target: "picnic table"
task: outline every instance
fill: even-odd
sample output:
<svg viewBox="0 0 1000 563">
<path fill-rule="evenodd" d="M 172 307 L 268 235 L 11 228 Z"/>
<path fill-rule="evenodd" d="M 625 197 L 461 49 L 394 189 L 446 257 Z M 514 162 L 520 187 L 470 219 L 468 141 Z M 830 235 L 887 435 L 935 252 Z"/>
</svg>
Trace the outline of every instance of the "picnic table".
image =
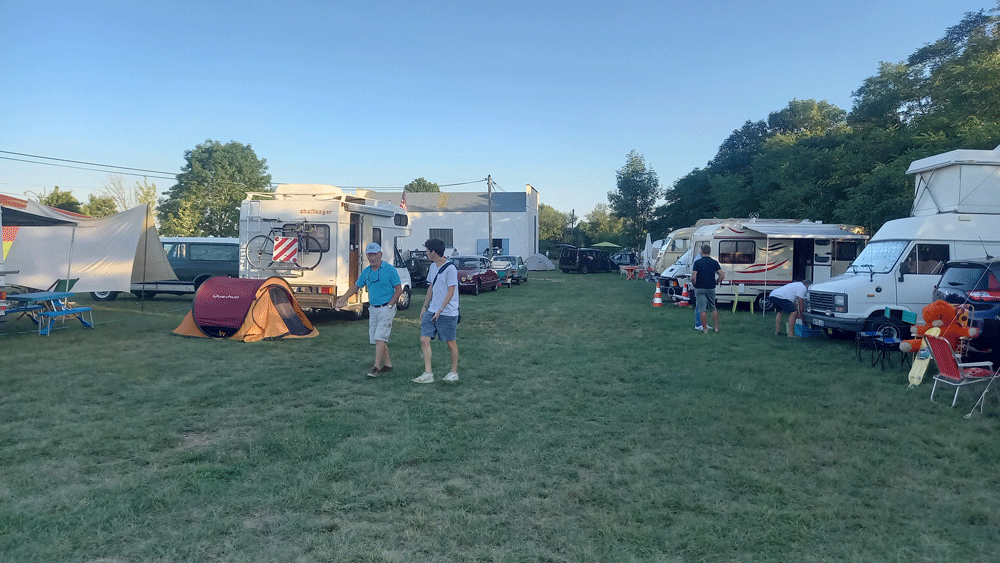
<svg viewBox="0 0 1000 563">
<path fill-rule="evenodd" d="M 8 300 L 15 302 L 17 306 L 7 309 L 7 314 L 20 313 L 29 317 L 38 325 L 39 335 L 46 336 L 50 333 L 53 322 L 58 319 L 75 318 L 79 319 L 82 325 L 87 328 L 94 328 L 91 307 L 72 307 L 68 299 L 75 294 L 69 292 L 47 291 L 6 295 Z M 83 317 L 85 313 L 90 316 L 89 321 Z"/>
</svg>

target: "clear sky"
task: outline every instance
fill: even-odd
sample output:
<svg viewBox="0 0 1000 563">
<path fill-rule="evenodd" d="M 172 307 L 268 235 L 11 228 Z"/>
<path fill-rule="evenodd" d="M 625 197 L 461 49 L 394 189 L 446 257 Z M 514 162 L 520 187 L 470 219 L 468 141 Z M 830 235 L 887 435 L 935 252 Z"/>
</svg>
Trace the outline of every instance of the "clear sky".
<svg viewBox="0 0 1000 563">
<path fill-rule="evenodd" d="M 249 144 L 267 163 L 274 182 L 332 184 L 347 187 L 400 187 L 420 176 L 440 185 L 492 177 L 502 191 L 519 191 L 532 183 L 545 204 L 583 216 L 615 189 L 615 175 L 632 149 L 642 154 L 664 187 L 713 158 L 722 140 L 748 120 L 761 120 L 796 99 L 822 99 L 850 111 L 852 93 L 885 62 L 900 62 L 924 44 L 937 40 L 967 12 L 995 8 L 996 0 L 844 0 L 582 1 L 261 1 L 181 0 L 164 2 L 0 0 L 0 151 L 175 173 L 184 165 L 183 153 L 208 139 Z M 59 186 L 84 202 L 107 182 L 110 174 L 0 159 L 0 192 L 23 197 Z M 151 177 L 162 194 L 174 181 Z M 486 191 L 484 183 L 443 189 Z M 128 185 L 141 178 L 124 176 Z"/>
</svg>

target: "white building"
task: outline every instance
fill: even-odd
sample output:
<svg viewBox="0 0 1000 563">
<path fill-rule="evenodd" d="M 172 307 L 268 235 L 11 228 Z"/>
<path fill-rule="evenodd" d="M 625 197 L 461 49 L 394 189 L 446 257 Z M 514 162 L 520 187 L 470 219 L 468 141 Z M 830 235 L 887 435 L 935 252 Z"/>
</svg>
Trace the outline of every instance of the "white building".
<svg viewBox="0 0 1000 563">
<path fill-rule="evenodd" d="M 406 192 L 406 200 L 411 230 L 411 234 L 401 250 L 422 250 L 424 242 L 429 238 L 440 238 L 448 246 L 455 248 L 459 254 L 483 254 L 488 247 L 490 216 L 492 216 L 493 247 L 502 249 L 502 253 L 526 257 L 538 251 L 538 193 L 530 184 L 526 184 L 525 191 L 517 193 L 503 192 L 492 192 L 492 199 L 487 192 Z M 367 191 L 366 196 L 398 205 L 402 195 Z"/>
</svg>

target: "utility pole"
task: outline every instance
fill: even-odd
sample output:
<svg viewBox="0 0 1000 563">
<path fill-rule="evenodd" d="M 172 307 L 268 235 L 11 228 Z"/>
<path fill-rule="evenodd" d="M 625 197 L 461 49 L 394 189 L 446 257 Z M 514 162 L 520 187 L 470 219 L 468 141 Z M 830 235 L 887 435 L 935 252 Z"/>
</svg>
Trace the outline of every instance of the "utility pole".
<svg viewBox="0 0 1000 563">
<path fill-rule="evenodd" d="M 493 240 L 492 205 L 492 180 L 490 174 L 487 178 L 488 186 L 488 256 L 492 261 L 493 255 L 493 248 L 492 246 Z"/>
</svg>

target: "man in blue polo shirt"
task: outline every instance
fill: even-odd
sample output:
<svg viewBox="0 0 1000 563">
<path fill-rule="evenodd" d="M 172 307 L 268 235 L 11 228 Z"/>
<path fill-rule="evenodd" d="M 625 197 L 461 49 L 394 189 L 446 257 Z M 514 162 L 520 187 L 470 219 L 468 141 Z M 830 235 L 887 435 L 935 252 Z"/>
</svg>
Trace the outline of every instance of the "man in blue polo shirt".
<svg viewBox="0 0 1000 563">
<path fill-rule="evenodd" d="M 393 370 L 392 362 L 389 356 L 388 343 L 393 321 L 396 314 L 396 304 L 402 292 L 401 280 L 395 267 L 382 261 L 382 250 L 379 244 L 373 242 L 368 244 L 365 250 L 370 266 L 363 270 L 349 292 L 338 299 L 336 305 L 338 309 L 344 306 L 349 298 L 359 291 L 361 287 L 367 287 L 369 299 L 369 327 L 370 343 L 376 346 L 375 363 L 367 375 L 373 378 Z"/>
</svg>

